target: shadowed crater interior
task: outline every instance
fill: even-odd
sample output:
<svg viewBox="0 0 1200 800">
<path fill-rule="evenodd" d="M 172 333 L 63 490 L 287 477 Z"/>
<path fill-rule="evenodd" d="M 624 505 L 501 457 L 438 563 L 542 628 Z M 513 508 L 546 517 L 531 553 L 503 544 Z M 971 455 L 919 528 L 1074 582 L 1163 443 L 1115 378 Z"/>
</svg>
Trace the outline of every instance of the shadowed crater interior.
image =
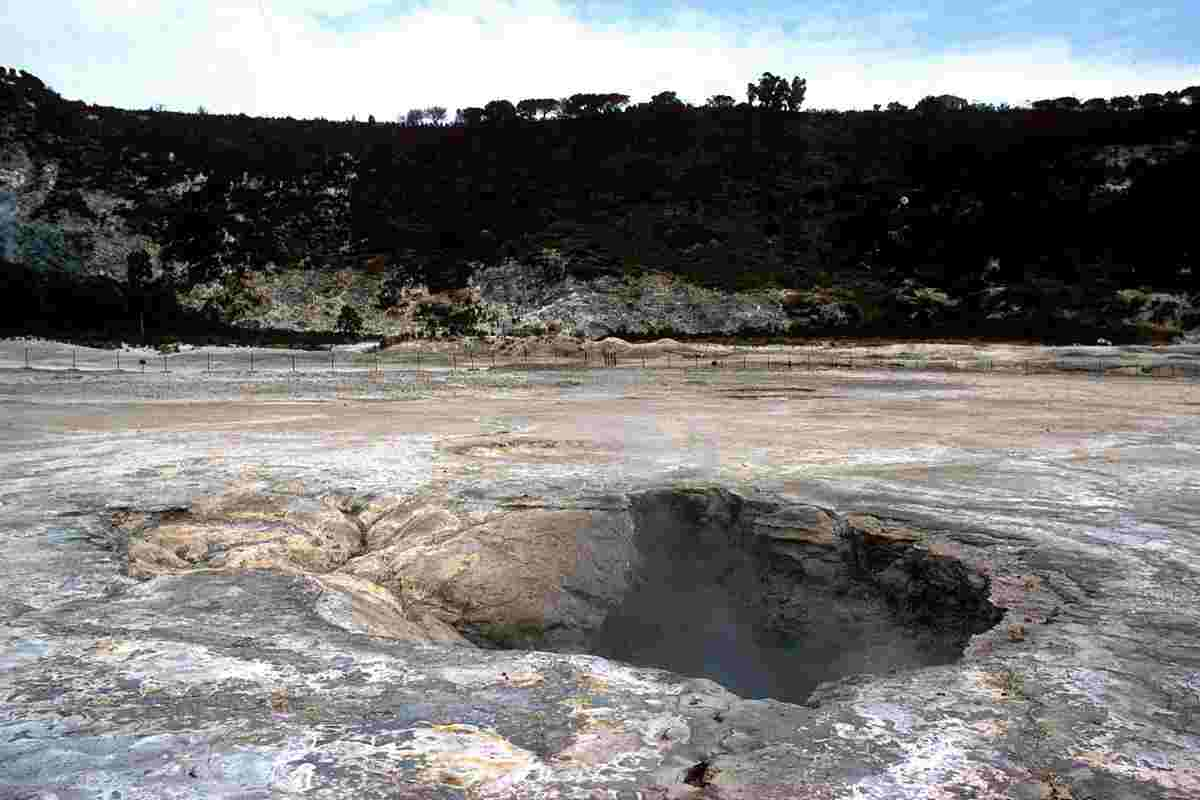
<svg viewBox="0 0 1200 800">
<path fill-rule="evenodd" d="M 716 487 L 652 489 L 591 510 L 550 508 L 533 496 L 518 499 L 485 518 L 462 513 L 440 497 L 385 498 L 269 492 L 239 485 L 221 494 L 197 498 L 188 508 L 141 512 L 127 509 L 111 514 L 111 545 L 127 556 L 131 578 L 274 570 L 301 578 L 314 613 L 331 624 L 353 632 L 397 639 L 505 649 L 519 647 L 590 653 L 625 662 L 714 680 L 744 697 L 803 702 L 818 684 L 858 673 L 879 673 L 954 662 L 972 636 L 998 623 L 1003 611 L 989 603 L 990 579 L 900 521 L 863 514 L 846 514 L 763 494 L 745 496 Z"/>
<path fill-rule="evenodd" d="M 633 501 L 638 557 L 630 589 L 591 638 L 589 651 L 608 658 L 712 679 L 744 697 L 803 702 L 818 684 L 856 673 L 880 673 L 954 662 L 971 636 L 995 625 L 1004 612 L 988 602 L 989 580 L 954 558 L 931 552 L 914 531 L 862 515 L 838 516 L 814 507 L 755 502 L 726 491 L 656 491 L 637 495 Z"/>
</svg>

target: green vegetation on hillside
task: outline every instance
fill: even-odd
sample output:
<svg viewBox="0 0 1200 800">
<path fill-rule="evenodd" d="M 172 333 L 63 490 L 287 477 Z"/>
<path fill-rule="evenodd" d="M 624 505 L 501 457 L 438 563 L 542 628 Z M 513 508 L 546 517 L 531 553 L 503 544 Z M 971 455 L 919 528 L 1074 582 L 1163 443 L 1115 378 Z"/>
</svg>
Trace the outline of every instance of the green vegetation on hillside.
<svg viewBox="0 0 1200 800">
<path fill-rule="evenodd" d="M 422 282 L 434 290 L 463 286 L 475 266 L 513 259 L 535 264 L 550 251 L 560 254 L 544 280 L 669 271 L 700 287 L 730 291 L 795 289 L 805 297 L 839 293 L 846 312 L 832 317 L 837 325 L 974 329 L 1009 323 L 1034 336 L 1060 329 L 1104 330 L 1119 290 L 1137 286 L 1187 294 L 1200 290 L 1188 195 L 1200 175 L 1196 89 L 1137 98 L 1038 101 L 1032 109 L 992 108 L 947 95 L 927 98 L 911 112 L 897 103 L 873 112 L 800 111 L 806 84 L 768 74 L 747 86 L 747 103 L 716 95 L 702 108 L 688 106 L 667 90 L 636 106 L 617 93 L 491 103 L 457 113 L 457 124 L 441 125 L 446 109 L 412 111 L 401 125 L 109 109 L 64 101 L 31 77 L 11 74 L 0 85 L 0 105 L 9 115 L 0 148 L 25 147 L 38 161 L 56 161 L 61 175 L 48 203 L 87 210 L 79 194 L 99 190 L 131 201 L 121 212 L 130 230 L 162 245 L 156 263 L 161 285 L 184 289 L 247 273 L 285 269 L 372 269 L 386 276 L 377 303 L 386 308 L 402 288 Z M 21 264 L 39 271 L 71 260 L 51 231 L 26 226 Z M 471 321 L 446 318 L 448 330 Z"/>
</svg>

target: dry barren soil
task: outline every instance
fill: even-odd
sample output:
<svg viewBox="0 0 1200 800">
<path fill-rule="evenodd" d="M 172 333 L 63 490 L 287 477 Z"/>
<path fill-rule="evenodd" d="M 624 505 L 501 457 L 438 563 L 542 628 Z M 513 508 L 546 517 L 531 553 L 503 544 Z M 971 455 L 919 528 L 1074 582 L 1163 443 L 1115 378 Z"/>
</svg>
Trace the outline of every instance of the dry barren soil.
<svg viewBox="0 0 1200 800">
<path fill-rule="evenodd" d="M 0 343 L 0 622 L 0 797 L 309 797 L 1190 798 L 1200 793 L 1200 386 L 1188 372 L 1193 348 L 1062 348 L 904 343 L 875 347 L 778 348 L 687 360 L 670 348 L 605 367 L 591 359 L 413 364 L 412 353 L 315 353 L 263 352 L 251 373 L 246 350 L 194 350 L 163 360 L 149 351 L 110 352 L 12 340 Z M 828 681 L 795 703 L 729 692 L 700 655 L 690 672 L 589 656 L 588 634 L 623 604 L 668 528 L 697 550 L 735 548 L 771 591 L 770 607 L 829 648 L 885 624 L 922 635 L 963 623 L 966 608 L 986 602 L 991 626 L 957 628 L 954 657 L 893 664 L 878 647 L 867 664 L 828 659 Z M 779 597 L 818 584 L 829 587 L 808 615 Z"/>
</svg>

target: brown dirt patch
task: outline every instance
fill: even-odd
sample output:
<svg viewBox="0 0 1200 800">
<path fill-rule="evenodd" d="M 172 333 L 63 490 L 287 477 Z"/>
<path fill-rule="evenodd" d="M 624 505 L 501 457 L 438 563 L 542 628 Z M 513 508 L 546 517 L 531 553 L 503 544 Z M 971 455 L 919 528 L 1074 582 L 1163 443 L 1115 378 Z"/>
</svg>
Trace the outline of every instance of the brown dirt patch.
<svg viewBox="0 0 1200 800">
<path fill-rule="evenodd" d="M 466 458 L 474 459 L 527 461 L 566 461 L 576 462 L 612 459 L 617 455 L 613 447 L 582 440 L 560 440 L 518 436 L 495 436 L 456 442 L 441 445 L 442 451 Z"/>
</svg>

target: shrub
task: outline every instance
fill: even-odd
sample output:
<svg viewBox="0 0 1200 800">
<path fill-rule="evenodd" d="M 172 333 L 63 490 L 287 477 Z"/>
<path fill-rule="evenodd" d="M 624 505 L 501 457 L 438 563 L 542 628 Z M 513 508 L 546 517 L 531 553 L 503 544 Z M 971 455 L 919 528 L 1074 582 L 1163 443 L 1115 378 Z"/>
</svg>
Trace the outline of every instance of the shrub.
<svg viewBox="0 0 1200 800">
<path fill-rule="evenodd" d="M 951 310 L 959 306 L 959 301 L 951 298 L 946 292 L 938 288 L 918 285 L 907 280 L 904 284 L 894 290 L 893 295 L 899 307 L 905 310 L 908 320 L 919 324 L 930 325 L 945 321 Z"/>
<path fill-rule="evenodd" d="M 1139 289 L 1121 289 L 1116 294 L 1119 302 L 1123 304 L 1125 313 L 1135 313 L 1140 310 L 1149 302 L 1150 296 L 1150 292 Z"/>
<path fill-rule="evenodd" d="M 511 334 L 517 337 L 538 337 L 546 334 L 546 328 L 541 322 L 533 322 L 535 323 L 525 324 L 514 327 Z"/>
<path fill-rule="evenodd" d="M 541 625 L 534 623 L 488 623 L 481 627 L 480 633 L 483 638 L 500 648 L 507 649 L 522 649 L 535 647 L 543 638 L 546 632 Z"/>
<path fill-rule="evenodd" d="M 428 303 L 417 308 L 413 315 L 413 319 L 422 326 L 426 335 L 435 336 L 443 335 L 460 336 L 481 335 L 480 325 L 494 321 L 486 310 L 478 304 L 472 303 L 465 306 L 456 306 L 437 303 Z"/>
<path fill-rule="evenodd" d="M 677 338 L 683 334 L 676 329 L 669 323 L 658 324 L 653 322 L 648 325 L 648 335 L 654 338 Z"/>
<path fill-rule="evenodd" d="M 81 266 L 78 260 L 71 254 L 62 230 L 57 226 L 44 223 L 30 223 L 17 226 L 16 233 L 16 245 L 20 260 L 36 272 L 59 271 L 78 272 Z"/>
<path fill-rule="evenodd" d="M 253 315 L 268 304 L 270 298 L 265 289 L 255 289 L 247 280 L 245 276 L 232 271 L 219 280 L 193 285 L 181 296 L 181 303 L 187 308 L 199 311 L 213 323 L 220 321 L 237 322 Z"/>
<path fill-rule="evenodd" d="M 347 303 L 342 308 L 337 320 L 335 329 L 337 333 L 345 336 L 356 337 L 360 335 L 363 324 L 363 321 L 360 313 Z"/>
</svg>

